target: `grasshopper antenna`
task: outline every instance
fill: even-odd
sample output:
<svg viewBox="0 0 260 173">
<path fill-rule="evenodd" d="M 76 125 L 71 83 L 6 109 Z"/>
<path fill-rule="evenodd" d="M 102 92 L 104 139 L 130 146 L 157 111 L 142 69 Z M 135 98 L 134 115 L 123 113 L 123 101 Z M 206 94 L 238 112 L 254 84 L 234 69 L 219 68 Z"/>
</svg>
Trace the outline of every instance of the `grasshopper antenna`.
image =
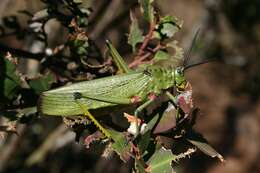
<svg viewBox="0 0 260 173">
<path fill-rule="evenodd" d="M 186 51 L 185 52 L 183 64 L 184 69 L 188 64 L 188 63 L 190 60 L 192 50 L 197 40 L 198 36 L 200 32 L 200 28 L 198 28 L 194 36 L 190 46 L 189 45 L 189 49 Z"/>
<path fill-rule="evenodd" d="M 191 53 L 194 46 L 195 45 L 198 38 L 198 36 L 200 32 L 200 28 L 198 28 L 194 36 L 191 44 L 188 50 L 188 51 L 185 52 L 183 66 L 184 67 L 184 71 L 185 71 L 190 68 L 195 66 L 207 63 L 214 61 L 216 61 L 218 60 L 214 58 L 199 62 L 191 64 L 187 64 L 189 63 L 191 57 Z"/>
<path fill-rule="evenodd" d="M 217 61 L 217 59 L 213 58 L 215 59 L 211 58 L 213 59 L 210 59 L 200 62 L 188 65 L 184 67 L 184 71 L 185 71 L 190 68 L 198 65 L 205 64 L 210 62 Z"/>
</svg>

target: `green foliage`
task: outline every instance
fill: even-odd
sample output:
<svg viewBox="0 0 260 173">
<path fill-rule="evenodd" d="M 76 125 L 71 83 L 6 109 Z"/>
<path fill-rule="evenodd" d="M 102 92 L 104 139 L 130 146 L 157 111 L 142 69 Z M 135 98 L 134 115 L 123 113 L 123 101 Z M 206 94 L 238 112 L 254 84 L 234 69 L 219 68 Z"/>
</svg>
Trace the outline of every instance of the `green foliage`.
<svg viewBox="0 0 260 173">
<path fill-rule="evenodd" d="M 140 6 L 141 4 L 141 9 L 143 13 L 144 19 L 148 22 L 150 23 L 153 22 L 154 18 L 154 10 L 152 4 L 153 0 L 139 0 Z"/>
<path fill-rule="evenodd" d="M 20 123 L 27 123 L 34 118 L 38 118 L 36 106 L 42 92 L 46 91 L 58 86 L 73 82 L 115 75 L 115 70 L 111 63 L 105 60 L 108 58 L 102 56 L 106 53 L 100 50 L 94 40 L 90 40 L 87 33 L 89 21 L 88 16 L 91 12 L 88 5 L 84 8 L 84 1 L 77 0 L 71 1 L 63 0 L 57 1 L 45 0 L 44 3 L 44 9 L 37 12 L 33 15 L 30 21 L 30 26 L 37 24 L 41 27 L 35 28 L 30 30 L 37 38 L 44 43 L 46 52 L 50 49 L 47 45 L 48 36 L 45 32 L 43 27 L 50 19 L 56 19 L 66 29 L 69 34 L 64 42 L 52 49 L 50 54 L 42 53 L 34 59 L 38 60 L 40 68 L 32 77 L 28 77 L 28 75 L 19 73 L 16 59 L 10 54 L 1 57 L 1 87 L 0 85 L 1 102 L 0 106 L 5 109 L 0 113 L 11 121 L 16 121 Z M 206 154 L 212 157 L 216 157 L 223 161 L 223 157 L 218 153 L 202 138 L 198 138 L 199 134 L 194 132 L 193 127 L 194 123 L 193 118 L 196 113 L 191 102 L 191 97 L 187 102 L 186 95 L 191 96 L 192 90 L 185 86 L 184 91 L 179 91 L 173 86 L 174 93 L 174 98 L 156 105 L 154 110 L 144 111 L 139 120 L 133 116 L 134 121 L 129 121 L 129 123 L 114 122 L 108 119 L 103 120 L 101 124 L 103 125 L 110 135 L 108 139 L 104 139 L 99 136 L 90 138 L 87 146 L 94 141 L 107 144 L 105 148 L 109 151 L 114 151 L 123 161 L 128 163 L 131 159 L 135 160 L 135 165 L 132 169 L 136 172 L 163 173 L 169 173 L 173 171 L 173 162 L 191 155 L 196 147 Z M 135 67 L 147 76 L 152 75 L 144 69 L 152 65 L 171 66 L 183 66 L 183 49 L 179 47 L 174 37 L 176 33 L 181 29 L 181 23 L 173 16 L 165 16 L 157 20 L 154 15 L 153 0 L 139 0 L 141 9 L 142 19 L 137 19 L 134 13 L 130 13 L 130 17 L 131 21 L 128 38 L 128 42 L 131 46 L 132 50 L 133 61 L 127 66 L 122 57 L 110 41 L 106 43 L 108 47 L 110 56 L 114 59 L 118 69 L 118 73 L 130 73 L 135 70 L 130 69 Z M 105 97 L 106 94 L 111 94 L 106 98 L 111 105 L 116 104 L 110 101 L 112 96 L 118 94 L 125 95 L 122 92 L 130 93 L 131 91 L 122 89 L 125 83 L 130 81 L 124 81 L 113 88 L 109 87 L 114 79 L 118 76 L 109 78 L 96 88 L 97 85 L 79 90 L 89 89 L 94 95 L 86 96 L 92 104 L 103 102 L 99 97 Z M 48 97 L 55 109 L 60 108 L 56 105 L 63 106 L 64 110 L 57 110 L 57 112 L 62 112 L 60 116 L 66 115 L 64 111 L 66 107 L 71 110 L 69 106 L 78 111 L 75 99 L 66 95 L 55 95 Z M 16 17 L 11 16 L 5 19 L 4 25 L 8 28 L 15 29 L 20 33 L 20 27 L 19 22 Z M 129 128 L 140 120 L 140 134 L 131 134 Z M 114 109 L 110 107 L 103 112 L 98 110 L 92 110 L 94 115 L 110 114 Z M 177 153 L 170 148 L 165 147 L 168 143 L 186 150 Z M 93 123 L 98 127 L 94 133 L 101 129 L 98 120 Z M 79 137 L 83 136 L 77 127 L 73 127 Z M 170 139 L 167 143 L 159 139 L 166 136 Z M 101 96 L 94 93 L 99 91 L 107 91 Z M 84 129 L 91 131 L 89 125 L 83 124 Z M 135 90 L 141 91 L 139 84 Z M 35 164 L 32 158 L 29 164 Z M 118 100 L 125 105 L 125 100 Z M 52 98 L 58 96 L 58 101 Z M 1 131 L 7 131 L 4 126 Z M 70 95 L 73 89 L 69 88 Z M 84 101 L 83 97 L 77 100 Z M 34 56 L 29 53 L 25 55 Z M 65 103 L 68 98 L 70 102 Z M 85 112 L 89 113 L 87 107 Z M 86 102 L 81 104 L 85 106 Z M 89 99 L 90 96 L 95 97 Z"/>
<path fill-rule="evenodd" d="M 128 38 L 128 42 L 132 47 L 132 51 L 135 52 L 136 52 L 136 45 L 139 43 L 143 42 L 144 38 L 143 34 L 139 27 L 138 22 L 135 16 L 133 15 L 135 14 L 130 13 L 131 24 L 130 28 L 130 32 Z"/>
<path fill-rule="evenodd" d="M 161 51 L 157 51 L 154 57 L 154 61 L 156 62 L 157 61 L 166 60 L 170 59 L 170 56 L 167 52 L 163 51 L 159 50 Z"/>
<path fill-rule="evenodd" d="M 16 69 L 16 65 L 15 61 L 17 61 L 10 56 L 6 57 L 1 57 L 3 60 L 2 68 L 3 72 L 1 77 L 1 81 L 3 81 L 2 90 L 1 92 L 3 97 L 2 98 L 2 99 L 5 98 L 9 100 L 11 100 L 15 98 L 15 95 L 16 97 L 21 84 L 21 80 L 17 70 Z"/>
<path fill-rule="evenodd" d="M 149 149 L 148 148 L 149 144 L 153 143 L 153 139 L 152 141 L 151 136 L 152 134 L 151 133 L 152 131 L 159 119 L 159 115 L 158 114 L 156 115 L 149 121 L 141 139 L 140 139 L 138 144 L 137 144 L 140 151 L 144 155 L 148 153 L 149 153 Z"/>
<path fill-rule="evenodd" d="M 156 29 L 154 33 L 155 37 L 159 38 L 160 39 L 172 38 L 176 32 L 178 32 L 182 25 L 174 16 L 166 16 L 162 18 L 161 18 L 159 23 L 157 24 Z"/>
<path fill-rule="evenodd" d="M 50 90 L 50 88 L 52 84 L 55 80 L 55 78 L 53 74 L 49 72 L 50 73 L 47 73 L 43 76 L 39 78 L 29 80 L 29 82 L 28 83 L 32 90 L 33 89 L 37 95 L 38 94 L 39 94 L 43 92 L 43 91 L 47 91 L 49 88 Z"/>
<path fill-rule="evenodd" d="M 172 164 L 172 162 L 175 158 L 171 151 L 172 150 L 167 150 L 163 148 L 159 147 L 157 150 L 149 160 L 148 162 L 149 166 L 148 167 L 151 173 L 169 173 L 173 172 L 171 164 Z"/>
<path fill-rule="evenodd" d="M 129 153 L 130 155 L 130 151 L 131 147 L 130 144 L 123 134 L 119 132 L 113 130 L 109 130 L 110 134 L 111 134 L 112 138 L 115 142 L 111 146 L 114 151 L 119 155 L 122 160 L 126 162 L 129 158 L 130 157 Z"/>
</svg>

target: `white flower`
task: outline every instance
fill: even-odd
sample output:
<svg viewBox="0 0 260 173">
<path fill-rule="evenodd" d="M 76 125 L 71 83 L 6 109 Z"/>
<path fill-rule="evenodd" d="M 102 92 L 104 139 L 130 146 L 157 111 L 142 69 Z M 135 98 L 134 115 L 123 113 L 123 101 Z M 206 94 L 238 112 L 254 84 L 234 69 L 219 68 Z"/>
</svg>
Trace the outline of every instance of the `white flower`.
<svg viewBox="0 0 260 173">
<path fill-rule="evenodd" d="M 141 119 L 137 118 L 134 116 L 130 115 L 126 113 L 124 113 L 124 115 L 127 119 L 130 124 L 129 129 L 128 127 L 127 132 L 135 136 L 139 133 L 137 132 L 139 127 L 140 127 L 140 131 L 139 132 L 140 134 L 144 134 L 145 131 L 147 127 L 147 124 L 146 123 L 142 123 Z M 141 128 L 140 126 L 141 124 Z"/>
</svg>

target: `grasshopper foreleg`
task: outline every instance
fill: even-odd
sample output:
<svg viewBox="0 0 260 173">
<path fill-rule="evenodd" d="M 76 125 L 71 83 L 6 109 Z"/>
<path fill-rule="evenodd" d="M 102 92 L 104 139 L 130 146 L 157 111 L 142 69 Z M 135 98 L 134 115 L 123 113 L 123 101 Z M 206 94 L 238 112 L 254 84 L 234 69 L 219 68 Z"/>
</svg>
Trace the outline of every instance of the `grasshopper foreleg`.
<svg viewBox="0 0 260 173">
<path fill-rule="evenodd" d="M 171 100 L 175 108 L 179 107 L 176 105 L 178 105 L 177 101 L 178 102 L 176 97 L 172 95 L 169 91 L 166 91 L 166 93 L 167 97 Z"/>
<path fill-rule="evenodd" d="M 139 125 L 138 120 L 138 115 L 150 104 L 155 100 L 151 100 L 151 99 L 147 101 L 142 104 L 138 107 L 137 108 L 134 113 L 136 121 L 136 134 L 135 136 L 136 138 L 139 134 L 141 125 L 140 127 Z"/>
<path fill-rule="evenodd" d="M 109 132 L 100 124 L 88 110 L 88 109 L 84 104 L 80 102 L 81 97 L 82 99 L 82 94 L 78 92 L 76 92 L 73 94 L 75 101 L 83 112 L 85 116 L 87 116 L 94 124 L 104 135 L 105 137 L 110 138 L 111 138 L 111 136 Z"/>
<path fill-rule="evenodd" d="M 178 120 L 180 117 L 180 107 L 178 105 L 177 97 L 172 95 L 170 92 L 166 91 L 166 94 L 168 97 L 172 102 L 176 110 L 177 110 L 176 117 Z"/>
</svg>

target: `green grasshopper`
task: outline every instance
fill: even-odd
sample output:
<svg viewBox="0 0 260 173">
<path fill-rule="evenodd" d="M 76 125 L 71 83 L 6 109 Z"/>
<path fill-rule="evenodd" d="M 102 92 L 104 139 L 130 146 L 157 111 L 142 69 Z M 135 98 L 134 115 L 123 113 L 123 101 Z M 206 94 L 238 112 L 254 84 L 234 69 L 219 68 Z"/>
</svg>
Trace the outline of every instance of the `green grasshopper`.
<svg viewBox="0 0 260 173">
<path fill-rule="evenodd" d="M 113 106 L 121 105 L 140 104 L 135 111 L 134 114 L 136 116 L 151 103 L 152 103 L 155 97 L 165 92 L 169 99 L 176 103 L 175 97 L 167 90 L 170 88 L 175 87 L 178 92 L 182 92 L 185 88 L 187 82 L 184 76 L 185 67 L 172 64 L 166 68 L 159 65 L 149 65 L 144 69 L 134 71 L 128 68 L 127 64 L 123 60 L 112 44 L 108 40 L 107 45 L 111 55 L 119 69 L 126 73 L 113 76 L 101 78 L 89 81 L 84 81 L 44 92 L 40 96 L 38 107 L 38 111 L 43 114 L 50 115 L 58 115 L 67 116 L 80 115 L 84 114 L 93 122 L 106 137 L 111 137 L 108 131 L 99 124 L 99 123 L 89 111 L 90 110 Z"/>
</svg>

